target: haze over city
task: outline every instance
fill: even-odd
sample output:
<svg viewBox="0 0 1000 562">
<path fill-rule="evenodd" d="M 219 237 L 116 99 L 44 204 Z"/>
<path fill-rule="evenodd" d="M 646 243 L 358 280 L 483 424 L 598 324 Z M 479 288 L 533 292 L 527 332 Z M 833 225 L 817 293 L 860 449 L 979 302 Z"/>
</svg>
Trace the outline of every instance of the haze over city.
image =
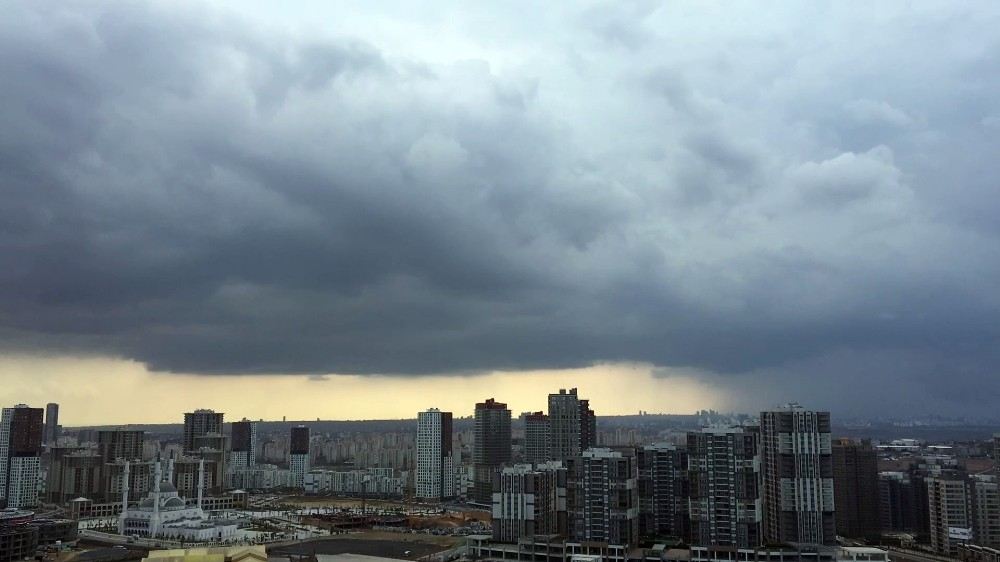
<svg viewBox="0 0 1000 562">
<path fill-rule="evenodd" d="M 546 391 L 578 386 L 600 413 L 753 411 L 794 400 L 844 416 L 931 414 L 993 416 L 1000 393 L 1000 220 L 1000 11 L 996 2 L 752 3 L 635 2 L 535 3 L 388 2 L 341 5 L 325 2 L 14 2 L 6 3 L 0 31 L 0 403 L 61 403 L 64 424 L 176 422 L 177 412 L 208 405 L 237 418 L 408 418 L 432 404 L 468 416 L 475 401 L 493 394 L 519 412 L 541 408 Z"/>
</svg>

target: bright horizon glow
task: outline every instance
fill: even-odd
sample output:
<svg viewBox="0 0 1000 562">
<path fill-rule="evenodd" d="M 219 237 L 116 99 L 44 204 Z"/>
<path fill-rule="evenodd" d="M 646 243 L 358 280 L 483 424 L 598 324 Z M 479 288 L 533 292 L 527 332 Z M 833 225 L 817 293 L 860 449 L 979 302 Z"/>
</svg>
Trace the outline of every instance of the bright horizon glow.
<svg viewBox="0 0 1000 562">
<path fill-rule="evenodd" d="M 472 415 L 476 403 L 491 397 L 508 405 L 514 416 L 527 411 L 547 410 L 547 394 L 575 386 L 599 416 L 633 414 L 641 410 L 656 413 L 691 413 L 701 409 L 727 409 L 726 393 L 703 382 L 681 369 L 668 376 L 654 375 L 652 366 L 637 364 L 604 364 L 577 369 L 498 372 L 470 375 L 398 376 L 348 375 L 196 375 L 149 372 L 141 363 L 126 360 L 90 357 L 43 357 L 20 355 L 0 358 L 0 379 L 8 381 L 32 380 L 30 385 L 4 385 L 0 392 L 0 405 L 23 403 L 39 408 L 52 401 L 60 405 L 60 422 L 64 427 L 100 425 L 182 423 L 183 413 L 206 407 L 225 414 L 227 422 L 246 418 L 256 420 L 362 420 L 415 418 L 417 412 L 434 406 L 460 417 Z"/>
</svg>

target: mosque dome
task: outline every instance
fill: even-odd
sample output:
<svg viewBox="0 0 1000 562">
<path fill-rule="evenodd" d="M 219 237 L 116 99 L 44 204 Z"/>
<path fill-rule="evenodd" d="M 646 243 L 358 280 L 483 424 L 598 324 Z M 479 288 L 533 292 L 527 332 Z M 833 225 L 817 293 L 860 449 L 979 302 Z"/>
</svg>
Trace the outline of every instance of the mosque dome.
<svg viewBox="0 0 1000 562">
<path fill-rule="evenodd" d="M 176 487 L 170 482 L 165 480 L 159 483 L 159 493 L 176 493 L 177 491 Z"/>
<path fill-rule="evenodd" d="M 186 507 L 185 501 L 178 497 L 171 497 L 164 502 L 163 507 L 167 509 L 180 509 Z"/>
</svg>

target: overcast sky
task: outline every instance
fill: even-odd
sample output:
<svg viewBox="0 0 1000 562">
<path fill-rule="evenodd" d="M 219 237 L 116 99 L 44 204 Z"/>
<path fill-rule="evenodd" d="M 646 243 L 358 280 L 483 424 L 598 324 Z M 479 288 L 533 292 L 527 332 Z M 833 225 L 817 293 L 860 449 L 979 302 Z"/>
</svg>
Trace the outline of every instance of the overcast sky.
<svg viewBox="0 0 1000 562">
<path fill-rule="evenodd" d="M 133 366 L 119 374 L 123 387 L 150 376 L 165 391 L 236 377 L 263 398 L 282 374 L 304 389 L 349 380 L 373 381 L 485 380 L 502 372 L 510 392 L 549 392 L 529 380 L 540 373 L 587 373 L 595 380 L 647 381 L 662 409 L 719 405 L 751 409 L 788 399 L 861 416 L 918 412 L 992 414 L 1000 396 L 1000 6 L 987 2 L 548 2 L 364 2 L 338 6 L 331 2 L 112 2 L 14 0 L 0 19 L 0 335 L 4 402 L 41 399 L 33 382 L 61 365 L 52 397 L 69 401 L 93 384 L 94 361 Z M 471 401 L 485 388 L 463 382 Z"/>
</svg>

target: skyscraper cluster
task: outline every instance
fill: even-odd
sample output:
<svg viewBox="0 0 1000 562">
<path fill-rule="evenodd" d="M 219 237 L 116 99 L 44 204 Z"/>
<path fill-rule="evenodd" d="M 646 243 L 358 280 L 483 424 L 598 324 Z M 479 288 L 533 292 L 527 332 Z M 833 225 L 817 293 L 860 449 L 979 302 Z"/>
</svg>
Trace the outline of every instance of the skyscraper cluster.
<svg viewBox="0 0 1000 562">
<path fill-rule="evenodd" d="M 400 497 L 408 494 L 434 502 L 462 501 L 491 510 L 493 540 L 516 544 L 558 537 L 571 543 L 598 545 L 620 554 L 640 544 L 675 541 L 692 546 L 692 559 L 712 559 L 728 551 L 753 551 L 765 545 L 810 545 L 826 549 L 840 539 L 874 541 L 892 533 L 910 535 L 940 555 L 958 557 L 969 544 L 1000 549 L 1000 487 L 994 467 L 962 465 L 946 446 L 928 445 L 917 455 L 915 440 L 873 444 L 867 440 L 832 439 L 830 414 L 792 404 L 728 420 L 716 414 L 700 429 L 608 423 L 598 435 L 595 412 L 575 388 L 548 394 L 548 410 L 523 413 L 517 426 L 506 404 L 490 397 L 475 404 L 472 420 L 453 419 L 452 413 L 432 408 L 417 415 L 417 433 L 389 425 L 384 433 L 324 432 L 321 427 L 289 424 L 279 434 L 261 432 L 258 423 L 245 418 L 226 427 L 223 413 L 202 409 L 186 412 L 179 438 L 149 442 L 141 429 L 82 429 L 58 435 L 58 407 L 34 408 L 21 404 L 0 412 L 0 489 L 4 507 L 21 508 L 50 503 L 68 506 L 86 498 L 97 515 L 122 506 L 126 489 L 134 500 L 154 491 L 156 461 L 167 467 L 167 479 L 182 498 L 205 493 L 213 506 L 230 490 L 292 489 L 299 493 Z M 900 459 L 886 451 L 907 451 Z"/>
<path fill-rule="evenodd" d="M 627 548 L 637 545 L 642 537 L 672 537 L 701 546 L 751 549 L 766 543 L 835 545 L 838 522 L 834 507 L 834 452 L 829 413 L 811 411 L 794 404 L 760 413 L 759 424 L 709 428 L 688 432 L 686 443 L 606 448 L 595 446 L 596 417 L 587 400 L 580 398 L 576 389 L 549 394 L 549 412 L 525 414 L 523 464 L 511 464 L 510 414 L 505 405 L 491 399 L 476 405 L 473 451 L 475 478 L 472 500 L 484 503 L 490 490 L 495 540 L 515 542 L 541 535 L 563 535 L 572 540 Z M 440 500 L 454 497 L 452 467 L 458 465 L 451 452 L 451 414 L 432 409 L 418 414 L 417 497 Z M 839 441 L 838 472 L 849 493 L 876 493 L 875 467 L 868 460 L 865 447 Z M 850 535 L 861 537 L 871 529 L 874 503 L 852 508 L 842 524 Z"/>
</svg>

